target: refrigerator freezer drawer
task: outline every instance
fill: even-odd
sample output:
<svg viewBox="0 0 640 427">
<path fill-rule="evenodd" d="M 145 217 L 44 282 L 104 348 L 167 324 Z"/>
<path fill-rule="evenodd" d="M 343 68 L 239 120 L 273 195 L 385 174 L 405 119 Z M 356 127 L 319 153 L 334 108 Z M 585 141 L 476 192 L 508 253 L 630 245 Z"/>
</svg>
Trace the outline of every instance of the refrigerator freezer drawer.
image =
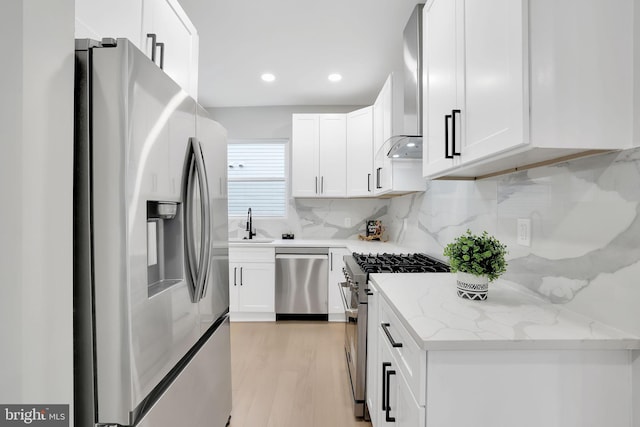
<svg viewBox="0 0 640 427">
<path fill-rule="evenodd" d="M 153 406 L 136 427 L 200 427 L 204 426 L 223 427 L 227 424 L 231 411 L 231 377 L 230 332 L 228 316 L 223 323 L 219 325 L 199 351 Z"/>
</svg>

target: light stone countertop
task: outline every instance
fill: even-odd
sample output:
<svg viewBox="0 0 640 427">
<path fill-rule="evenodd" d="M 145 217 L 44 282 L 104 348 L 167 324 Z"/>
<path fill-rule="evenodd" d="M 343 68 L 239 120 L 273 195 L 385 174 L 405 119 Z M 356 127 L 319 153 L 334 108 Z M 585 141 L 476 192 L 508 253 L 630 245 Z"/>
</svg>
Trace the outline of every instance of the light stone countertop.
<svg viewBox="0 0 640 427">
<path fill-rule="evenodd" d="M 419 346 L 425 350 L 495 350 L 524 349 L 537 350 L 588 349 L 609 350 L 640 349 L 640 337 L 619 330 L 565 309 L 560 304 L 552 304 L 542 299 L 519 290 L 514 285 L 500 280 L 490 283 L 487 301 L 469 301 L 456 296 L 456 275 L 448 273 L 397 273 L 393 274 L 371 274 L 370 278 Z"/>
<path fill-rule="evenodd" d="M 260 239 L 256 242 L 239 241 L 242 239 L 231 239 L 228 246 L 237 248 L 246 247 L 325 247 L 329 248 L 346 247 L 350 252 L 367 253 L 415 253 L 416 251 L 409 248 L 400 246 L 392 242 L 366 241 L 354 239 L 275 239 L 269 242 L 260 242 Z M 441 255 L 435 257 L 439 259 L 443 259 Z"/>
</svg>

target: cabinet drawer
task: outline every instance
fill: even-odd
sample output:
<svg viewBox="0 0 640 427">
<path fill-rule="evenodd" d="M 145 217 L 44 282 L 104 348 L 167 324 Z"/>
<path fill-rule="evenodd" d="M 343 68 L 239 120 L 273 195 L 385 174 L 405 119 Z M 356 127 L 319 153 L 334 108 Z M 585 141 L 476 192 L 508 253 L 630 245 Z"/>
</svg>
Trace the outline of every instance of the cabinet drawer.
<svg viewBox="0 0 640 427">
<path fill-rule="evenodd" d="M 275 263 L 275 248 L 271 247 L 252 248 L 244 247 L 229 247 L 229 256 L 230 262 L 270 262 Z"/>
<path fill-rule="evenodd" d="M 394 341 L 397 346 L 392 348 L 392 352 L 409 387 L 420 405 L 425 405 L 426 383 L 426 352 L 420 348 L 400 321 L 384 297 L 379 299 L 380 306 L 379 308 L 380 322 L 379 327 L 385 340 L 392 346 Z"/>
</svg>

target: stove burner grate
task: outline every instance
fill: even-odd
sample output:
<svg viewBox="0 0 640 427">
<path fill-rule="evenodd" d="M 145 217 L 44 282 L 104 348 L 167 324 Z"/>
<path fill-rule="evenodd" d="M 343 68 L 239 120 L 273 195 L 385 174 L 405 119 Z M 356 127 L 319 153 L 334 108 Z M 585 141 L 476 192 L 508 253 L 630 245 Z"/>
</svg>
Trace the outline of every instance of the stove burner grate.
<svg viewBox="0 0 640 427">
<path fill-rule="evenodd" d="M 419 253 L 409 254 L 391 254 L 387 253 L 379 254 L 364 254 L 352 253 L 356 262 L 365 273 L 412 273 L 435 272 L 449 272 L 450 270 L 447 265 L 427 255 Z"/>
</svg>

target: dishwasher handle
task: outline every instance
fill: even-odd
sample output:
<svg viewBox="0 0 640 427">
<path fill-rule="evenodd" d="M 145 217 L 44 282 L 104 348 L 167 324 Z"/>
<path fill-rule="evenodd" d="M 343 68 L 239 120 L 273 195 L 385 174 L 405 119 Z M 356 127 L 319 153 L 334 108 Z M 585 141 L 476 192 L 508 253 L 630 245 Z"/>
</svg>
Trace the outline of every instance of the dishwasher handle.
<svg viewBox="0 0 640 427">
<path fill-rule="evenodd" d="M 276 254 L 275 258 L 278 259 L 319 259 L 328 260 L 328 255 L 326 254 Z"/>
</svg>

